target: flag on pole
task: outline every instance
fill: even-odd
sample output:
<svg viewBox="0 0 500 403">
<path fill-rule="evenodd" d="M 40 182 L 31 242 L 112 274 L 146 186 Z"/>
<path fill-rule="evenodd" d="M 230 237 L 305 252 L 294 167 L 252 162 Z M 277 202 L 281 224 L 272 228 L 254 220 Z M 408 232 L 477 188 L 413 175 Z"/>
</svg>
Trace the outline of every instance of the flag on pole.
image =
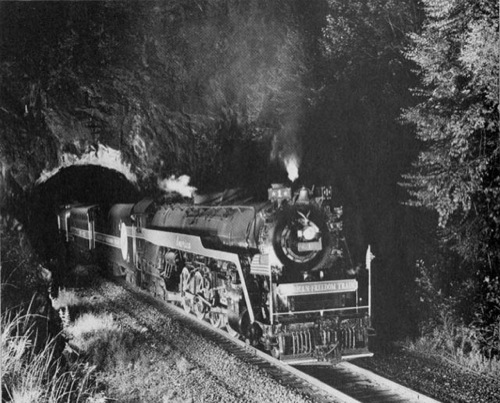
<svg viewBox="0 0 500 403">
<path fill-rule="evenodd" d="M 376 256 L 371 253 L 371 248 L 369 244 L 367 249 L 366 256 L 366 268 L 369 272 L 371 269 L 371 262 L 375 257 Z"/>
<path fill-rule="evenodd" d="M 372 309 L 372 304 L 371 279 L 372 275 L 371 270 L 371 262 L 375 257 L 371 252 L 371 248 L 369 244 L 367 249 L 366 256 L 366 268 L 368 271 L 368 314 L 371 319 Z"/>
<path fill-rule="evenodd" d="M 270 265 L 269 256 L 268 254 L 256 254 L 252 259 L 250 266 L 250 273 L 252 274 L 261 275 L 265 275 L 269 276 L 271 273 L 271 269 Z"/>
</svg>

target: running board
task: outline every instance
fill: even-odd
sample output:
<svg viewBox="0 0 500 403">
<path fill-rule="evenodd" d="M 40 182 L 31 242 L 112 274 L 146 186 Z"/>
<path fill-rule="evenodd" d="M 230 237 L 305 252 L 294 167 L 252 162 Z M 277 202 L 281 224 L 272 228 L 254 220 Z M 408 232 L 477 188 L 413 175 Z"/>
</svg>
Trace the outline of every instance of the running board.
<svg viewBox="0 0 500 403">
<path fill-rule="evenodd" d="M 373 357 L 374 353 L 370 352 L 366 352 L 368 353 L 353 354 L 353 355 L 342 356 L 342 360 L 347 361 L 354 359 L 361 358 L 369 357 Z"/>
</svg>

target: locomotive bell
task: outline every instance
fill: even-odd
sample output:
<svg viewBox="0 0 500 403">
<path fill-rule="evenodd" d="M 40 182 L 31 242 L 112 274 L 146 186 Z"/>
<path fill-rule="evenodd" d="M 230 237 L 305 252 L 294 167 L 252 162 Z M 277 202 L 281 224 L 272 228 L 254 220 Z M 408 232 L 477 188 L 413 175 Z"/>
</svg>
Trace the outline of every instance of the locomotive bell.
<svg viewBox="0 0 500 403">
<path fill-rule="evenodd" d="M 309 196 L 309 192 L 307 188 L 306 187 L 302 187 L 299 191 L 299 194 L 296 203 L 301 204 L 308 204 L 310 201 Z"/>
</svg>

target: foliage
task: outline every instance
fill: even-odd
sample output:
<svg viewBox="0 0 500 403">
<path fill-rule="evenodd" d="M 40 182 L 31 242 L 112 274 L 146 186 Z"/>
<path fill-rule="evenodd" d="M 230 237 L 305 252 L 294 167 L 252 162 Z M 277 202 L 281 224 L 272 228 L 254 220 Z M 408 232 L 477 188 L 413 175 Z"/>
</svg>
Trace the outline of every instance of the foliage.
<svg viewBox="0 0 500 403">
<path fill-rule="evenodd" d="M 500 283 L 498 277 L 492 277 L 486 276 L 483 280 L 479 275 L 471 278 L 466 269 L 441 258 L 430 266 L 421 260 L 417 262 L 418 277 L 416 278 L 417 288 L 416 299 L 412 299 L 413 315 L 418 322 L 420 334 L 416 341 L 411 343 L 417 350 L 423 351 L 427 348 L 432 351 L 450 358 L 459 363 L 485 372 L 491 367 L 499 371 L 498 357 L 500 350 Z M 449 267 L 454 267 L 455 271 L 450 274 Z"/>
<path fill-rule="evenodd" d="M 416 63 L 421 81 L 420 87 L 414 91 L 420 101 L 415 107 L 407 109 L 403 117 L 416 126 L 418 137 L 425 146 L 414 166 L 414 172 L 405 176 L 413 198 L 412 204 L 433 209 L 439 214 L 439 224 L 443 228 L 441 242 L 458 253 L 464 261 L 441 268 L 449 275 L 458 270 L 468 270 L 469 281 L 473 286 L 468 294 L 459 288 L 449 294 L 476 310 L 475 329 L 476 344 L 489 357 L 498 353 L 498 321 L 500 306 L 495 288 L 500 261 L 500 191 L 499 82 L 499 45 L 498 2 L 469 3 L 452 0 L 444 0 L 439 2 L 423 1 L 427 17 L 422 33 L 412 35 L 412 44 L 406 55 Z M 470 303 L 471 292 L 478 292 L 475 304 Z"/>
<path fill-rule="evenodd" d="M 415 341 L 407 340 L 402 345 L 411 351 L 414 351 L 424 355 L 430 355 L 434 357 L 441 357 L 447 360 L 454 362 L 459 365 L 487 375 L 497 379 L 500 374 L 500 361 L 493 359 L 485 358 L 482 346 L 477 338 L 477 334 L 471 327 L 461 324 L 457 324 L 455 319 L 445 313 L 441 313 L 440 323 L 429 332 L 416 339 Z"/>
<path fill-rule="evenodd" d="M 499 110 L 499 43 L 497 1 L 490 1 L 479 4 L 446 0 L 438 2 L 424 1 L 427 19 L 422 33 L 412 35 L 413 45 L 406 55 L 417 64 L 422 84 L 415 92 L 421 101 L 417 106 L 407 110 L 403 118 L 416 125 L 418 138 L 424 143 L 425 150 L 421 152 L 415 166 L 415 173 L 405 176 L 415 198 L 414 204 L 431 208 L 439 213 L 440 225 L 450 229 L 446 234 L 449 240 L 454 242 L 457 251 L 468 260 L 482 260 L 482 264 L 494 267 L 498 265 L 500 254 L 497 246 L 500 239 L 500 167 Z"/>
<path fill-rule="evenodd" d="M 11 315 L 7 314 L 2 316 L 1 350 L 2 354 L 2 400 L 10 401 L 14 403 L 29 402 L 83 402 L 97 394 L 91 382 L 91 375 L 94 368 L 77 361 L 68 367 L 61 361 L 57 359 L 56 348 L 53 342 L 47 343 L 41 351 L 35 352 L 33 341 L 35 331 L 31 314 L 25 315 Z"/>
<path fill-rule="evenodd" d="M 498 279 L 486 279 L 483 284 L 479 284 L 477 279 L 471 279 L 465 270 L 461 273 L 449 273 L 449 267 L 460 268 L 459 264 L 455 266 L 441 258 L 430 266 L 421 260 L 416 263 L 418 272 L 416 294 L 417 299 L 413 299 L 413 316 L 418 321 L 420 334 L 414 341 L 407 339 L 404 344 L 406 348 L 425 354 L 430 354 L 448 359 L 465 367 L 494 376 L 500 375 L 500 362 L 498 358 L 500 338 L 500 329 L 499 325 L 500 311 L 499 297 L 500 293 Z M 479 300 L 473 302 L 473 295 L 479 295 Z M 484 292 L 485 287 L 490 292 Z"/>
<path fill-rule="evenodd" d="M 450 293 L 450 289 L 456 288 L 458 284 L 451 282 L 446 283 L 443 279 L 445 275 L 442 270 L 442 262 L 428 266 L 424 261 L 420 260 L 417 264 L 418 275 L 416 279 L 417 286 L 415 298 L 413 299 L 415 307 L 415 311 L 419 315 L 418 320 L 420 328 L 420 333 L 424 335 L 430 333 L 434 329 L 444 325 L 444 321 L 457 316 L 457 301 L 454 290 Z M 465 287 L 460 288 L 465 291 Z M 448 289 L 444 288 L 449 285 Z"/>
<path fill-rule="evenodd" d="M 398 121 L 401 109 L 414 103 L 408 87 L 416 82 L 411 70 L 413 64 L 401 54 L 409 42 L 408 34 L 418 30 L 421 22 L 421 13 L 415 1 L 401 1 L 381 0 L 359 1 L 329 0 L 327 18 L 321 30 L 320 48 L 322 57 L 314 73 L 320 93 L 310 120 L 309 140 L 305 148 L 305 160 L 312 179 L 334 184 L 336 203 L 344 205 L 346 217 L 346 232 L 352 253 L 358 259 L 363 256 L 367 245 L 371 243 L 375 256 L 373 274 L 373 292 L 377 299 L 374 305 L 374 319 L 379 335 L 387 329 L 387 337 L 395 337 L 398 331 L 406 332 L 413 325 L 401 303 L 405 292 L 413 293 L 412 275 L 413 265 L 424 236 L 428 231 L 427 222 L 401 203 L 406 196 L 397 185 L 402 173 L 408 169 L 417 152 L 413 133 L 402 130 Z"/>
<path fill-rule="evenodd" d="M 59 311 L 60 309 L 65 308 L 74 307 L 80 305 L 80 299 L 72 289 L 63 288 L 58 290 L 56 298 L 52 300 L 52 304 L 55 310 Z"/>
<path fill-rule="evenodd" d="M 374 200 L 381 201 L 381 193 L 392 195 L 389 202 L 397 208 L 399 195 L 395 184 L 399 178 L 399 174 L 413 156 L 413 152 L 408 145 L 413 141 L 410 135 L 402 136 L 397 121 L 401 106 L 409 105 L 412 100 L 407 87 L 412 80 L 409 63 L 401 53 L 408 42 L 407 34 L 418 28 L 419 14 L 413 1 L 353 1 L 329 0 L 328 4 L 327 17 L 321 32 L 320 46 L 322 58 L 315 71 L 316 83 L 321 89 L 316 110 L 312 118 L 310 135 L 314 140 L 309 143 L 311 169 L 316 169 L 318 158 L 330 162 L 324 164 L 330 171 L 328 181 L 334 180 L 338 191 L 347 198 L 347 202 L 362 210 L 379 209 L 378 213 L 383 214 L 387 206 Z"/>
<path fill-rule="evenodd" d="M 123 330 L 116 322 L 111 314 L 99 314 L 87 312 L 76 318 L 74 322 L 70 323 L 65 330 L 69 336 L 71 341 L 71 345 L 77 348 L 80 353 L 89 362 L 96 367 L 97 371 L 114 371 L 118 365 L 125 366 L 129 363 L 137 358 L 137 351 L 133 349 L 134 345 L 139 343 L 136 336 L 129 332 Z"/>
<path fill-rule="evenodd" d="M 472 323 L 472 326 L 475 331 L 476 340 L 485 356 L 490 359 L 494 357 L 498 359 L 500 355 L 500 277 L 494 277 L 486 276 L 483 281 L 481 292 L 475 319 Z"/>
<path fill-rule="evenodd" d="M 77 317 L 67 323 L 64 330 L 70 341 L 72 348 L 78 351 L 79 357 L 85 359 L 95 370 L 94 376 L 98 382 L 105 390 L 101 392 L 118 401 L 158 401 L 164 392 L 172 387 L 170 383 L 165 381 L 165 373 L 171 371 L 169 359 L 165 364 L 165 356 L 158 357 L 159 352 L 151 351 L 144 335 L 145 329 L 133 324 L 121 325 L 109 312 L 100 312 L 100 308 L 106 311 L 106 304 L 98 309 L 89 297 L 79 297 L 71 290 L 65 290 L 58 304 L 65 311 L 72 311 L 73 303 L 81 304 L 84 308 Z M 138 393 L 142 398 L 136 397 Z"/>
<path fill-rule="evenodd" d="M 337 65 L 342 67 L 337 73 L 344 73 L 358 69 L 370 68 L 381 73 L 389 74 L 394 76 L 399 73 L 403 62 L 400 54 L 406 43 L 406 35 L 410 32 L 414 32 L 418 29 L 420 21 L 419 11 L 415 2 L 410 1 L 378 0 L 348 2 L 336 0 L 328 0 L 329 13 L 326 19 L 326 25 L 323 29 L 321 44 L 324 54 L 336 60 Z M 386 62 L 389 68 L 382 71 Z"/>
<path fill-rule="evenodd" d="M 415 292 L 411 297 L 413 312 L 419 318 L 420 334 L 428 333 L 436 325 L 440 325 L 441 314 L 451 315 L 457 323 L 462 322 L 470 325 L 475 316 L 476 304 L 475 295 L 480 295 L 481 281 L 478 277 L 470 276 L 470 267 L 464 264 L 459 257 L 439 248 L 431 260 L 431 256 L 425 262 L 422 258 L 416 262 Z"/>
<path fill-rule="evenodd" d="M 416 293 L 411 298 L 412 315 L 419 324 L 419 337 L 416 343 L 433 344 L 433 351 L 441 350 L 446 354 L 453 356 L 457 361 L 462 355 L 466 362 L 471 358 L 467 354 L 472 350 L 472 355 L 477 354 L 483 356 L 486 366 L 488 360 L 498 360 L 500 349 L 500 283 L 498 277 L 490 276 L 482 277 L 480 272 L 475 276 L 470 276 L 470 269 L 453 256 L 445 258 L 445 253 L 441 252 L 440 257 L 430 265 L 422 260 L 417 261 Z"/>
</svg>

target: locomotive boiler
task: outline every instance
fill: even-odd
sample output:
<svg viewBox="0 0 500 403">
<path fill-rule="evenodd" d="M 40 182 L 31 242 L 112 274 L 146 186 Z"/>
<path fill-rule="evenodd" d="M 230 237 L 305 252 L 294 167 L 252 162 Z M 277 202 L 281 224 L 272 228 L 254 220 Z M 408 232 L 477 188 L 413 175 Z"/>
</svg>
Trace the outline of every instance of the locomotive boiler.
<svg viewBox="0 0 500 403">
<path fill-rule="evenodd" d="M 360 303 L 360 288 L 357 279 L 345 273 L 350 266 L 343 247 L 341 209 L 330 209 L 331 187 L 319 187 L 312 191 L 304 187 L 292 194 L 291 188 L 274 184 L 268 191 L 268 201 L 256 202 L 240 197 L 238 191 L 232 191 L 163 203 L 147 199 L 135 204 L 117 204 L 107 208 L 103 206 L 67 206 L 59 211 L 58 220 L 60 231 L 76 259 L 95 259 L 113 273 L 165 300 L 181 305 L 185 310 L 257 346 L 290 363 L 331 362 L 354 357 L 371 355 L 368 348 L 370 325 L 369 306 Z"/>
</svg>

